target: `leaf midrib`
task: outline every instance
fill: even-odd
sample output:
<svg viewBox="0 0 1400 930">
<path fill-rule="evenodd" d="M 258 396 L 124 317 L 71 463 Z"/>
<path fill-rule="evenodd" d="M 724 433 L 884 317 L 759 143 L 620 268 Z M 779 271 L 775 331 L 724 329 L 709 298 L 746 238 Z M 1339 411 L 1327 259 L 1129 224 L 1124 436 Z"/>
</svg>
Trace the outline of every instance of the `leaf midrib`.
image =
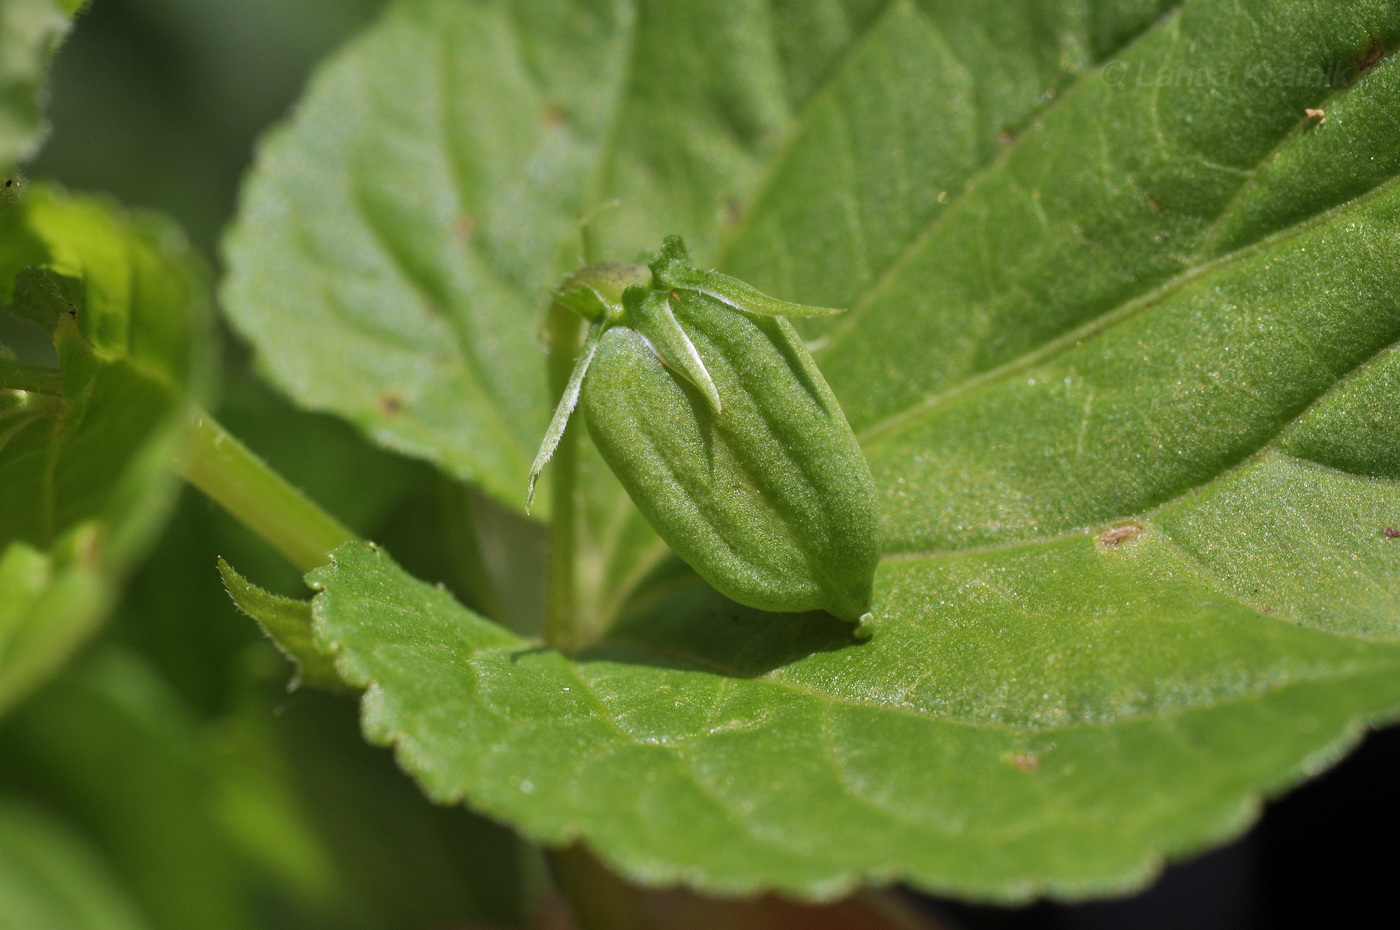
<svg viewBox="0 0 1400 930">
<path fill-rule="evenodd" d="M 791 127 L 768 161 L 768 168 L 754 189 L 753 206 L 724 237 L 717 254 L 716 267 L 728 266 L 731 249 L 749 229 L 755 215 L 785 166 L 787 158 L 813 111 L 828 94 L 850 62 L 887 17 L 905 0 L 888 0 L 877 13 L 871 16 L 863 31 L 853 39 L 832 63 L 817 86 L 800 103 Z M 823 354 L 858 317 L 865 306 L 876 296 L 949 211 L 937 211 L 882 268 L 874 271 L 865 287 L 856 297 L 849 312 L 839 325 L 830 330 L 823 345 Z M 1187 0 L 1177 0 L 1176 5 L 1163 13 L 1138 33 L 1128 36 L 1116 46 L 1108 50 L 1048 102 L 1027 112 L 1023 117 L 1026 123 L 1032 123 L 1043 114 L 1059 107 L 1087 77 L 1100 71 L 1103 65 L 1173 20 Z M 1011 145 L 1006 145 L 964 181 L 961 190 L 951 201 L 977 186 L 981 179 L 1010 157 L 1025 136 L 1022 132 Z M 918 4 L 909 4 L 952 52 L 957 50 L 947 39 L 939 23 L 930 18 L 928 11 Z"/>
<path fill-rule="evenodd" d="M 994 368 L 978 373 L 903 410 L 885 417 L 858 433 L 857 437 L 867 452 L 917 425 L 925 417 L 986 385 L 1010 378 L 1059 355 L 1069 349 L 1135 317 L 1202 276 L 1248 258 L 1253 254 L 1328 224 L 1345 212 L 1364 205 L 1400 185 L 1399 174 L 1363 194 L 1230 252 L 1191 266 L 1148 291 L 1111 309 L 1043 344 Z M 1350 372 L 1337 379 L 1343 381 Z"/>
<path fill-rule="evenodd" d="M 1047 360 L 1074 343 L 1097 334 L 1126 319 L 1205 272 L 1248 255 L 1259 248 L 1328 221 L 1335 214 L 1364 203 L 1392 185 L 1395 177 L 1360 194 L 1232 251 L 1206 259 L 1230 217 L 1258 182 L 1263 170 L 1306 129 L 1310 121 L 1305 116 L 1255 163 L 1204 235 L 1193 264 L 1150 289 L 1034 349 L 992 368 L 972 375 L 961 382 L 894 413 L 886 415 L 857 433 L 863 447 L 875 444 L 958 397 Z M 955 210 L 937 212 L 856 298 L 849 313 L 825 335 L 814 356 L 831 354 L 856 329 L 869 306 L 887 289 L 918 249 Z M 1099 64 L 1077 76 L 1056 99 L 1031 115 L 1031 119 L 1040 118 L 1074 98 L 1090 77 L 1101 72 L 1105 62 L 1169 24 L 1175 24 L 1184 1 L 1101 59 Z M 959 198 L 974 190 L 1014 154 L 1025 134 L 966 180 Z M 1355 88 L 1355 83 L 1335 90 L 1325 98 L 1327 102 Z"/>
<path fill-rule="evenodd" d="M 1393 486 L 1400 490 L 1400 479 L 1358 474 L 1324 463 L 1280 451 L 1277 447 L 1293 425 L 1363 372 L 1375 360 L 1400 347 L 1400 339 L 1385 346 L 1338 379 L 1309 404 L 1299 415 L 1283 425 L 1268 441 L 1242 459 L 1205 480 L 1143 511 L 1106 518 L 1106 522 L 1136 519 L 1148 524 L 1163 511 L 1183 504 L 1218 483 L 1257 465 L 1265 456 L 1278 455 L 1348 478 Z M 1019 539 L 959 549 L 914 550 L 882 553 L 880 561 L 886 563 L 929 561 L 1013 551 L 1020 547 L 1058 543 L 1092 534 L 1101 524 L 1097 523 L 1046 536 Z"/>
</svg>

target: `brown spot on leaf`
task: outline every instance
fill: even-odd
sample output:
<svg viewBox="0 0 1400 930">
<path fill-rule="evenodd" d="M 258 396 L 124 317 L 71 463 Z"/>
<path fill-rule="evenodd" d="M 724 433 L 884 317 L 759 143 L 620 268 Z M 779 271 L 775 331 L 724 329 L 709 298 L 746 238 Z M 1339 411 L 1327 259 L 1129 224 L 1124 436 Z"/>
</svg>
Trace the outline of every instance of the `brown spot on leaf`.
<svg viewBox="0 0 1400 930">
<path fill-rule="evenodd" d="M 1039 766 L 1042 760 L 1037 756 L 1027 754 L 1015 754 L 1010 756 L 1008 761 L 1016 768 L 1022 771 L 1026 772 L 1035 771 Z"/>
<path fill-rule="evenodd" d="M 731 226 L 737 226 L 744 220 L 746 212 L 743 201 L 736 195 L 731 194 L 726 198 L 723 210 L 723 218 L 725 223 Z"/>
<path fill-rule="evenodd" d="M 567 124 L 568 120 L 568 115 L 566 110 L 561 104 L 555 103 L 550 103 L 545 108 L 543 114 L 543 120 L 546 126 L 550 128 L 561 128 Z"/>
<path fill-rule="evenodd" d="M 477 228 L 476 220 L 472 217 L 463 215 L 458 217 L 453 226 L 453 233 L 460 240 L 464 242 L 470 241 L 475 235 Z"/>
<path fill-rule="evenodd" d="M 1150 212 L 1155 213 L 1160 213 L 1162 209 L 1160 202 L 1149 196 L 1146 201 L 1146 205 Z"/>
<path fill-rule="evenodd" d="M 1400 537 L 1400 531 L 1392 527 L 1386 527 L 1383 531 L 1384 536 L 1387 538 L 1395 538 Z"/>
<path fill-rule="evenodd" d="M 1385 50 L 1379 39 L 1371 35 L 1368 47 L 1364 53 L 1354 61 L 1359 74 L 1364 74 L 1374 69 L 1386 56 Z"/>
<path fill-rule="evenodd" d="M 1013 131 L 1008 128 L 1003 128 L 997 133 L 997 141 L 1003 145 L 1010 145 L 1015 141 L 1016 137 Z"/>
<path fill-rule="evenodd" d="M 1134 523 L 1129 523 L 1106 529 L 1099 534 L 1096 541 L 1100 548 L 1114 548 L 1134 540 L 1142 534 L 1144 529 L 1141 525 Z"/>
<path fill-rule="evenodd" d="M 401 412 L 405 403 L 404 399 L 399 395 L 393 392 L 382 394 L 378 401 L 378 405 L 381 412 L 389 416 L 394 416 Z"/>
</svg>

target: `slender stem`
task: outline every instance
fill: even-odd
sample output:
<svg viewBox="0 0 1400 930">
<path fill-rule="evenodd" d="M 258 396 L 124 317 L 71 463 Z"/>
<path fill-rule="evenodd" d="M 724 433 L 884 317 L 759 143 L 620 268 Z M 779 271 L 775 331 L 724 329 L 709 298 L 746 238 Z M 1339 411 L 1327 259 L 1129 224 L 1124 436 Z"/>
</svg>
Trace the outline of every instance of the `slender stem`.
<svg viewBox="0 0 1400 930">
<path fill-rule="evenodd" d="M 584 930 L 653 930 L 653 924 L 644 911 L 639 890 L 608 870 L 583 848 L 575 847 L 548 851 L 548 859 L 558 886 L 571 905 L 577 924 Z"/>
<path fill-rule="evenodd" d="M 273 470 L 203 411 L 196 411 L 193 417 L 192 442 L 182 471 L 186 479 L 283 554 L 300 570 L 305 572 L 326 564 L 328 552 L 345 542 L 355 540 L 356 536 Z"/>
<path fill-rule="evenodd" d="M 61 393 L 61 383 L 60 374 L 57 370 L 28 364 L 12 359 L 0 357 L 0 388 L 50 395 L 57 395 Z"/>
<path fill-rule="evenodd" d="M 551 496 L 550 569 L 544 633 L 548 644 L 567 651 L 576 647 L 576 556 L 578 507 L 576 490 L 577 478 L 577 427 L 576 423 L 573 428 L 564 430 L 550 462 Z M 574 313 L 557 303 L 550 307 L 547 323 L 549 382 L 554 395 L 562 395 L 568 383 L 578 350 L 582 320 Z"/>
</svg>

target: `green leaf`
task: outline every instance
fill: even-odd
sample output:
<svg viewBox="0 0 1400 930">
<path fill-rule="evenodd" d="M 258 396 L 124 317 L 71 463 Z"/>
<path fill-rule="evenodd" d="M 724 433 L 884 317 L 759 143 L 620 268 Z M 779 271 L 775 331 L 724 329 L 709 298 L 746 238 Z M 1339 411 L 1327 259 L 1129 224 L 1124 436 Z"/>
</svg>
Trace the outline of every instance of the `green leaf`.
<svg viewBox="0 0 1400 930">
<path fill-rule="evenodd" d="M 563 26 L 568 61 L 517 61 L 509 9 L 490 12 L 444 4 L 412 4 L 395 8 L 380 28 L 354 45 L 317 76 L 299 124 L 269 136 L 262 148 L 263 171 L 247 191 L 226 251 L 230 274 L 222 297 L 231 322 L 254 342 L 269 378 L 305 405 L 341 414 L 393 448 L 434 461 L 453 474 L 476 481 L 517 506 L 548 410 L 535 329 L 538 312 L 564 269 L 559 249 L 575 235 L 586 149 L 546 119 L 552 106 L 584 105 L 618 68 L 588 37 L 609 27 L 607 20 Z M 521 170 L 558 179 L 566 186 L 518 184 Z M 488 140 L 474 136 L 482 123 L 501 128 Z M 481 94 L 455 94 L 458 86 L 480 87 Z M 607 117 L 593 104 L 595 124 Z M 596 67 L 602 78 L 584 79 Z"/>
<path fill-rule="evenodd" d="M 311 630 L 311 608 L 309 602 L 275 595 L 251 583 L 220 558 L 217 563 L 226 588 L 239 608 L 255 620 L 283 654 L 294 664 L 297 670 L 292 686 L 303 684 L 335 691 L 344 691 L 344 686 L 335 671 L 330 657 L 322 654 L 315 648 Z"/>
<path fill-rule="evenodd" d="M 0 182 L 15 179 L 12 170 L 16 162 L 30 158 L 37 149 L 46 129 L 42 118 L 45 78 L 48 65 L 57 46 L 67 33 L 71 19 L 84 0 L 7 0 L 0 8 L 0 176 Z M 0 192 L 0 205 L 14 198 L 11 189 Z"/>
<path fill-rule="evenodd" d="M 530 452 L 500 471 L 517 440 L 486 442 L 476 424 L 505 406 L 459 383 L 459 372 L 525 372 L 546 280 L 585 261 L 635 259 L 661 234 L 683 234 L 701 261 L 769 293 L 850 312 L 799 323 L 865 448 L 882 499 L 886 547 L 875 588 L 876 636 L 862 645 L 824 616 L 772 617 L 734 607 L 682 575 L 650 588 L 603 645 L 572 660 L 496 628 L 364 549 L 341 549 L 338 564 L 314 574 L 317 641 L 364 696 L 366 725 L 439 800 L 463 800 L 549 844 L 581 837 L 630 877 L 731 892 L 770 888 L 829 897 L 860 881 L 910 880 L 921 887 L 992 899 L 1103 894 L 1142 885 L 1161 863 L 1239 833 L 1266 797 L 1327 766 L 1369 725 L 1400 716 L 1400 545 L 1384 532 L 1399 525 L 1400 345 L 1400 58 L 1400 19 L 1392 4 L 1108 3 L 1088 9 L 1038 0 L 1001 4 L 781 2 L 449 4 L 405 1 L 318 80 L 296 122 L 268 143 L 231 246 L 230 311 L 280 385 L 501 494 L 519 486 Z M 425 379 L 402 421 L 372 413 L 373 398 L 392 383 L 374 352 Z M 592 499 L 596 563 L 618 558 L 629 511 Z M 507 420 L 542 434 L 549 405 L 539 397 Z M 443 346 L 496 364 L 441 363 Z M 455 216 L 472 216 L 467 244 L 452 244 Z M 582 235 L 575 221 L 615 198 Z"/>
<path fill-rule="evenodd" d="M 169 466 L 185 428 L 189 398 L 200 396 L 208 379 L 205 286 L 202 268 L 174 229 L 153 217 L 124 214 L 101 202 L 71 198 L 49 189 L 30 190 L 21 206 L 0 216 L 17 234 L 18 249 L 0 257 L 6 311 L 52 331 L 58 370 L 29 365 L 31 373 L 47 373 L 53 393 L 33 393 L 46 385 L 32 376 L 16 384 L 0 383 L 0 592 L 0 713 L 60 664 L 108 612 L 120 582 L 159 528 L 177 484 Z"/>
<path fill-rule="evenodd" d="M 1400 645 L 1340 637 L 1267 618 L 1232 599 L 1168 539 L 1150 535 L 1107 552 L 1082 536 L 1027 552 L 940 559 L 936 571 L 895 563 L 883 573 L 891 615 L 870 643 L 855 644 L 848 626 L 818 614 L 795 619 L 736 608 L 694 586 L 673 591 L 604 645 L 574 661 L 506 633 L 456 604 L 444 591 L 410 579 L 380 552 L 345 546 L 332 566 L 311 575 L 321 647 L 338 651 L 338 668 L 348 683 L 366 687 L 365 732 L 376 742 L 395 745 L 400 761 L 440 803 L 462 800 L 548 844 L 582 838 L 627 876 L 648 883 L 689 882 L 714 893 L 742 893 L 768 887 L 807 897 L 836 897 L 858 880 L 904 879 L 931 889 L 1007 900 L 1043 891 L 1072 897 L 1125 890 L 1150 878 L 1161 859 L 1238 833 L 1257 812 L 1257 792 L 1275 792 L 1328 765 L 1356 739 L 1360 719 L 1400 711 Z M 941 604 L 935 616 L 910 608 Z"/>
<path fill-rule="evenodd" d="M 0 927 L 12 930 L 140 930 L 148 926 L 99 854 L 68 828 L 40 809 L 9 799 L 0 799 Z"/>
</svg>

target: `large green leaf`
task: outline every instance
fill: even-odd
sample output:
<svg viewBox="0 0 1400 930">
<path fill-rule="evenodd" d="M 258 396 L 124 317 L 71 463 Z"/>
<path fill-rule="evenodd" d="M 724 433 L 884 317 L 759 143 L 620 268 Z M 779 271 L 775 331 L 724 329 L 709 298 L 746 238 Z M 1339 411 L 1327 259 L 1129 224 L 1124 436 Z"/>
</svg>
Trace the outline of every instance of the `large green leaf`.
<svg viewBox="0 0 1400 930">
<path fill-rule="evenodd" d="M 575 661 L 517 638 L 466 610 L 436 587 L 412 580 L 377 551 L 339 549 L 335 564 L 311 576 L 323 649 L 338 652 L 341 675 L 365 693 L 365 726 L 370 739 L 397 747 L 400 760 L 441 803 L 463 800 L 549 844 L 583 838 L 626 875 L 648 883 L 686 882 L 727 894 L 774 887 L 800 896 L 837 896 L 859 880 L 905 879 L 927 888 L 982 897 L 1016 898 L 1044 891 L 1070 897 L 1124 890 L 1149 879 L 1162 860 L 1234 834 L 1253 819 L 1261 792 L 1277 791 L 1336 759 L 1369 714 L 1400 711 L 1400 646 L 1339 637 L 1261 616 L 1225 593 L 1166 537 L 1147 537 L 1108 553 L 1081 536 L 1028 551 L 947 557 L 932 571 L 893 566 L 880 576 L 888 595 L 885 624 L 869 644 L 853 643 L 848 626 L 820 616 L 764 616 L 726 604 L 697 586 L 680 590 L 637 617 L 610 642 Z"/>
<path fill-rule="evenodd" d="M 198 397 L 208 380 L 207 298 L 202 268 L 175 229 L 154 217 L 127 215 L 102 202 L 72 198 L 48 189 L 30 190 L 18 207 L 0 213 L 0 302 L 12 324 L 51 332 L 58 369 L 0 355 L 0 677 L 0 712 L 60 663 L 110 608 L 120 582 L 160 525 L 176 485 L 169 463 L 183 434 L 190 397 Z"/>
<path fill-rule="evenodd" d="M 0 6 L 0 170 L 1 180 L 15 180 L 10 172 L 16 163 L 33 155 L 43 136 L 43 91 L 48 64 L 56 47 L 67 32 L 71 18 L 85 0 L 6 0 Z M 0 194 L 0 203 L 11 199 L 6 191 Z"/>
<path fill-rule="evenodd" d="M 865 644 L 822 616 L 765 616 L 733 607 L 682 576 L 653 589 L 600 647 L 571 660 L 492 626 L 369 551 L 349 547 L 313 578 L 318 643 L 365 694 L 365 724 L 439 800 L 464 800 L 548 843 L 582 837 L 629 876 L 729 892 L 771 887 L 813 897 L 888 878 L 985 898 L 1106 893 L 1140 885 L 1160 864 L 1243 830 L 1263 798 L 1328 765 L 1369 724 L 1400 715 L 1400 543 L 1384 531 L 1400 523 L 1400 422 L 1391 399 L 1400 376 L 1400 62 L 1383 56 L 1400 41 L 1400 16 L 1390 2 L 965 4 L 933 2 L 439 3 L 405 1 L 319 77 L 296 121 L 267 143 L 230 248 L 229 310 L 274 379 L 304 404 L 341 412 L 384 442 L 423 455 L 509 499 L 548 414 L 532 335 L 548 283 L 581 259 L 632 259 L 665 233 L 683 234 L 699 255 L 783 298 L 852 309 L 803 326 L 868 455 L 882 496 L 887 546 L 876 584 L 877 634 Z M 599 533 L 601 562 L 623 550 Z"/>
</svg>

